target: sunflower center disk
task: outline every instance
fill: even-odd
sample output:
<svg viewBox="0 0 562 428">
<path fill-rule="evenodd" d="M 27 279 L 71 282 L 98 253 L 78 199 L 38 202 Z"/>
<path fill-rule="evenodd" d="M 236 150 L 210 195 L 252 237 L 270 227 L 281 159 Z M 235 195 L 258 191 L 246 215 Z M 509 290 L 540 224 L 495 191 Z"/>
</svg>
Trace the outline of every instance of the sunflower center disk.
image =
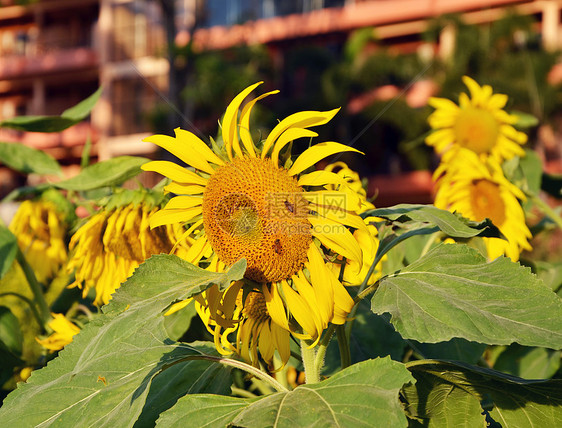
<svg viewBox="0 0 562 428">
<path fill-rule="evenodd" d="M 499 129 L 498 122 L 490 111 L 475 108 L 462 109 L 458 116 L 454 126 L 454 131 L 459 144 L 479 154 L 489 152 L 496 145 L 499 133 Z"/>
<path fill-rule="evenodd" d="M 270 159 L 252 158 L 238 158 L 220 168 L 210 177 L 203 196 L 203 221 L 207 237 L 213 249 L 224 263 L 229 265 L 242 258 L 246 258 L 248 263 L 246 277 L 259 282 L 273 282 L 289 278 L 302 268 L 307 257 L 307 252 L 312 241 L 307 204 L 303 196 L 303 189 L 297 185 L 296 179 L 288 175 L 286 170 L 274 166 Z"/>
<path fill-rule="evenodd" d="M 494 224 L 499 227 L 502 226 L 505 220 L 505 204 L 501 196 L 499 186 L 496 184 L 487 180 L 477 180 L 472 182 L 470 189 L 470 198 L 473 212 L 476 218 L 476 221 L 481 221 L 486 218 L 490 218 Z"/>
</svg>

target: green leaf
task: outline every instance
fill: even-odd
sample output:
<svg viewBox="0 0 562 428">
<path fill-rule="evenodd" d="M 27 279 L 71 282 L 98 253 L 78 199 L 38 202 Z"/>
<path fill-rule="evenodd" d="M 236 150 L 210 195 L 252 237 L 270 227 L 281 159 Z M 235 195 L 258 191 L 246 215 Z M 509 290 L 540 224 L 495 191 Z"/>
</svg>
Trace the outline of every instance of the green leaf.
<svg viewBox="0 0 562 428">
<path fill-rule="evenodd" d="M 140 166 L 149 161 L 148 159 L 142 157 L 128 156 L 120 156 L 85 167 L 78 175 L 54 184 L 57 187 L 68 190 L 83 191 L 91 190 L 103 187 L 119 185 L 129 179 L 133 178 L 141 172 Z"/>
<path fill-rule="evenodd" d="M 481 222 L 475 222 L 458 215 L 445 210 L 442 210 L 432 205 L 406 204 L 401 204 L 388 208 L 383 208 L 371 210 L 362 214 L 362 218 L 371 216 L 380 217 L 392 221 L 398 221 L 402 223 L 415 222 L 415 228 L 427 228 L 436 227 L 449 236 L 457 238 L 470 238 L 476 236 L 500 236 L 499 231 L 488 219 Z"/>
<path fill-rule="evenodd" d="M 358 311 L 354 318 L 350 335 L 349 341 L 352 364 L 372 358 L 389 356 L 394 360 L 401 360 L 407 345 L 400 335 L 395 331 L 392 325 L 381 316 L 373 314 L 369 309 L 367 301 L 362 300 Z M 329 345 L 323 370 L 323 375 L 332 374 L 340 370 L 341 365 L 338 345 L 336 340 L 332 340 Z"/>
<path fill-rule="evenodd" d="M 11 267 L 14 261 L 17 254 L 18 248 L 17 238 L 7 227 L 0 225 L 0 279 L 4 277 Z"/>
<path fill-rule="evenodd" d="M 526 190 L 534 194 L 538 194 L 540 192 L 541 186 L 543 167 L 542 162 L 537 153 L 533 150 L 527 149 L 525 151 L 526 155 L 519 160 L 519 164 L 525 183 L 520 187 L 524 190 Z"/>
<path fill-rule="evenodd" d="M 413 381 L 405 366 L 387 357 L 358 363 L 317 384 L 303 385 L 290 392 L 281 392 L 257 399 L 243 399 L 228 397 L 216 397 L 198 394 L 185 396 L 179 400 L 175 406 L 161 415 L 157 422 L 158 427 L 183 427 L 187 421 L 195 427 L 232 426 L 257 428 L 264 427 L 307 427 L 311 426 L 332 427 L 407 427 L 407 421 L 398 398 L 398 392 L 404 384 Z"/>
<path fill-rule="evenodd" d="M 23 343 L 23 337 L 20 328 L 19 322 L 17 318 L 10 310 L 10 309 L 4 306 L 0 306 L 0 341 L 3 342 L 7 349 L 9 350 L 14 354 L 21 355 Z"/>
<path fill-rule="evenodd" d="M 174 256 L 158 255 L 151 258 L 140 266 L 132 277 L 114 294 L 114 298 L 103 309 L 104 314 L 91 321 L 58 356 L 44 368 L 33 373 L 29 380 L 6 398 L 0 410 L 0 420 L 7 426 L 47 426 L 54 424 L 61 426 L 132 426 L 140 415 L 144 425 L 153 423 L 160 412 L 170 407 L 182 394 L 201 392 L 224 393 L 230 370 L 218 364 L 189 360 L 195 356 L 208 355 L 214 347 L 197 344 L 190 345 L 169 340 L 165 327 L 163 312 L 173 300 L 190 298 L 213 284 L 225 285 L 243 277 L 246 264 L 245 259 L 238 262 L 226 273 L 212 273 L 196 267 Z"/>
<path fill-rule="evenodd" d="M 101 95 L 102 88 L 99 88 L 96 92 L 78 104 L 66 110 L 59 116 L 21 116 L 5 120 L 0 122 L 0 127 L 9 128 L 23 131 L 34 132 L 59 132 L 72 126 L 85 119 L 89 114 Z"/>
<path fill-rule="evenodd" d="M 164 325 L 169 337 L 174 340 L 179 340 L 189 328 L 191 324 L 192 319 L 197 316 L 196 310 L 194 304 L 189 304 L 188 306 L 172 314 L 165 317 Z"/>
<path fill-rule="evenodd" d="M 499 423 L 504 428 L 547 427 L 562 426 L 562 381 L 529 381 L 503 374 L 495 371 L 461 363 L 443 362 L 431 360 L 421 360 L 407 365 L 417 381 L 414 385 L 406 385 L 402 391 L 408 416 L 422 422 L 427 427 L 459 426 L 470 427 L 486 426 L 486 416 L 490 422 Z M 488 414 L 480 415 L 485 409 Z"/>
<path fill-rule="evenodd" d="M 62 173 L 60 166 L 56 160 L 46 153 L 20 143 L 10 143 L 0 142 L 0 161 L 10 168 L 25 174 L 35 173 L 41 175 L 55 175 L 60 176 Z"/>
<path fill-rule="evenodd" d="M 526 113 L 518 111 L 511 111 L 510 114 L 515 115 L 517 120 L 514 126 L 520 129 L 525 129 L 534 127 L 539 124 L 539 119 L 533 115 Z"/>
<path fill-rule="evenodd" d="M 460 361 L 473 364 L 477 363 L 488 345 L 468 341 L 464 339 L 455 338 L 448 341 L 432 344 L 415 342 L 412 345 L 415 351 L 419 353 L 426 359 L 440 359 Z"/>
<path fill-rule="evenodd" d="M 423 257 L 395 274 L 383 278 L 371 302 L 371 310 L 378 314 L 391 313 L 391 321 L 402 337 L 429 343 L 441 342 L 457 337 L 480 343 L 493 344 L 508 344 L 515 342 L 528 346 L 539 346 L 557 349 L 562 348 L 562 300 L 539 280 L 531 271 L 503 256 L 489 263 L 475 250 L 460 244 L 441 244 Z"/>
<path fill-rule="evenodd" d="M 526 379 L 549 379 L 560 369 L 562 352 L 561 351 L 541 348 L 524 347 L 516 344 L 512 344 L 498 356 L 493 369 L 506 373 Z"/>
</svg>

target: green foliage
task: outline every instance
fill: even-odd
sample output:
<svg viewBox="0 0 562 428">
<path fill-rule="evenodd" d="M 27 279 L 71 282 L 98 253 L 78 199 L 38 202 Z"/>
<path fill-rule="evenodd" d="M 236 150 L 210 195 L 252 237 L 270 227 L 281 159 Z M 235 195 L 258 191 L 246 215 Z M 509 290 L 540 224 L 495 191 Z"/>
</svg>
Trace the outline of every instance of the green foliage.
<svg viewBox="0 0 562 428">
<path fill-rule="evenodd" d="M 97 189 L 103 187 L 116 186 L 138 175 L 141 171 L 140 166 L 149 161 L 148 159 L 134 156 L 120 156 L 85 167 L 77 176 L 55 183 L 55 186 L 62 189 L 80 191 L 85 191 Z"/>
<path fill-rule="evenodd" d="M 489 263 L 474 250 L 464 245 L 450 245 L 442 244 L 402 270 L 381 280 L 380 285 L 372 300 L 372 311 L 378 314 L 388 313 L 392 314 L 391 322 L 403 337 L 430 343 L 445 341 L 457 337 L 481 343 L 494 344 L 508 344 L 515 342 L 523 345 L 549 347 L 555 349 L 562 349 L 562 320 L 559 316 L 562 310 L 562 300 L 531 273 L 529 268 L 523 268 L 503 256 Z"/>
<path fill-rule="evenodd" d="M 561 380 L 551 381 L 538 380 L 528 381 L 491 370 L 459 363 L 424 360 L 406 365 L 416 380 L 415 385 L 409 385 L 403 388 L 402 392 L 408 416 L 419 423 L 412 425 L 433 427 L 454 426 L 486 427 L 488 422 L 495 422 L 506 428 L 512 428 L 559 426 L 562 422 L 562 384 Z"/>
<path fill-rule="evenodd" d="M 10 119 L 4 120 L 0 122 L 0 127 L 15 129 L 20 131 L 37 132 L 59 132 L 84 120 L 90 113 L 101 95 L 102 88 L 99 88 L 96 92 L 76 105 L 66 110 L 59 116 L 21 116 Z"/>
<path fill-rule="evenodd" d="M 60 176 L 62 173 L 60 166 L 54 158 L 42 151 L 32 148 L 20 143 L 8 143 L 0 142 L 0 162 L 13 169 L 22 173 L 27 174 L 34 173 L 42 175 L 56 175 Z"/>
<path fill-rule="evenodd" d="M 184 426 L 186 420 L 198 427 L 209 426 L 219 420 L 222 426 L 229 424 L 234 426 L 251 428 L 311 426 L 340 427 L 406 427 L 407 422 L 398 399 L 398 391 L 404 384 L 414 381 L 403 364 L 392 361 L 389 357 L 358 363 L 317 384 L 300 386 L 289 392 L 281 392 L 257 399 L 236 399 L 229 397 L 215 397 L 207 395 L 189 395 L 179 399 L 176 406 L 164 413 L 158 421 L 158 425 L 169 427 Z"/>
<path fill-rule="evenodd" d="M 18 249 L 17 238 L 11 233 L 9 229 L 4 226 L 0 225 L 0 279 L 3 278 L 10 268 L 15 260 Z"/>
<path fill-rule="evenodd" d="M 164 324 L 163 312 L 174 299 L 186 299 L 202 291 L 214 283 L 222 287 L 243 276 L 246 264 L 244 260 L 234 265 L 229 272 L 218 274 L 200 269 L 174 256 L 154 256 L 139 267 L 135 275 L 122 286 L 109 304 L 103 308 L 104 315 L 89 322 L 71 344 L 43 370 L 34 372 L 29 380 L 8 397 L 0 410 L 0 417 L 6 424 L 43 425 L 63 425 L 132 426 L 139 416 L 145 423 L 154 422 L 160 411 L 172 405 L 178 397 L 188 392 L 227 393 L 229 388 L 228 369 L 192 358 L 214 354 L 207 345 L 175 343 L 169 339 Z"/>
</svg>

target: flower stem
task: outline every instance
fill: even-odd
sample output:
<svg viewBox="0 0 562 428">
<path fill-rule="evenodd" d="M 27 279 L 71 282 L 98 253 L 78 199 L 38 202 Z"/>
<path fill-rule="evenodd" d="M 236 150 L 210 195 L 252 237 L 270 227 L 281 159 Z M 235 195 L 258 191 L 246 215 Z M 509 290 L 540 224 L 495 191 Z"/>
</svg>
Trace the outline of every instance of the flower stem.
<svg viewBox="0 0 562 428">
<path fill-rule="evenodd" d="M 539 196 L 532 194 L 528 194 L 535 205 L 546 215 L 562 230 L 562 218 L 543 200 Z"/>
<path fill-rule="evenodd" d="M 344 369 L 351 365 L 351 359 L 349 343 L 348 338 L 346 332 L 345 325 L 337 325 L 336 330 L 337 340 L 340 354 L 341 368 Z"/>
<path fill-rule="evenodd" d="M 42 321 L 41 325 L 45 331 L 49 331 L 48 323 L 51 319 L 50 309 L 44 297 L 41 286 L 36 278 L 33 270 L 28 263 L 20 249 L 18 247 L 16 258 L 21 267 L 34 296 L 34 300 L 39 310 L 39 316 Z"/>
<path fill-rule="evenodd" d="M 304 369 L 305 370 L 306 382 L 307 384 L 311 384 L 320 382 L 320 368 L 316 366 L 316 348 L 309 348 L 310 342 L 302 339 L 301 340 L 301 352 Z"/>
<path fill-rule="evenodd" d="M 315 369 L 317 373 L 321 373 L 322 368 L 324 364 L 325 355 L 327 351 L 328 346 L 333 336 L 335 329 L 335 324 L 330 324 L 324 335 L 321 340 L 317 350 L 314 363 Z"/>
</svg>

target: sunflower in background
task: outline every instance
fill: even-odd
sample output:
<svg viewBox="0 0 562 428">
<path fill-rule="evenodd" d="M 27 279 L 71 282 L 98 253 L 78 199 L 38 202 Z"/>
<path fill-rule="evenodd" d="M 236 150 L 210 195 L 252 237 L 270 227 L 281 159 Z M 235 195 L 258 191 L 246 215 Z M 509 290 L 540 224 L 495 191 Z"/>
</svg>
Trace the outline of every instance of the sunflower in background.
<svg viewBox="0 0 562 428">
<path fill-rule="evenodd" d="M 82 288 L 84 297 L 93 288 L 96 293 L 94 304 L 100 306 L 108 303 L 112 295 L 143 261 L 152 255 L 171 252 L 183 258 L 189 253 L 188 247 L 189 241 L 184 240 L 181 245 L 176 245 L 184 232 L 180 225 L 160 227 L 149 229 L 149 217 L 158 211 L 158 202 L 144 190 L 138 191 L 125 191 L 115 194 L 104 207 L 90 217 L 72 236 L 69 247 L 71 254 L 67 267 L 69 273 L 75 272 L 75 281 L 68 286 Z"/>
<path fill-rule="evenodd" d="M 329 171 L 305 172 L 319 161 L 333 154 L 357 150 L 335 142 L 325 142 L 313 145 L 292 162 L 290 155 L 290 142 L 318 135 L 307 128 L 327 123 L 338 111 L 307 111 L 296 113 L 279 122 L 265 140 L 255 145 L 251 136 L 249 125 L 251 111 L 257 101 L 278 91 L 269 92 L 251 100 L 241 109 L 243 101 L 260 83 L 247 88 L 234 98 L 226 110 L 222 124 L 222 147 L 213 141 L 213 150 L 193 133 L 177 128 L 174 136 L 156 135 L 144 139 L 165 149 L 194 169 L 189 169 L 167 161 L 153 161 L 142 166 L 144 170 L 157 172 L 173 180 L 164 190 L 178 195 L 151 218 L 151 227 L 180 223 L 189 225 L 185 235 L 194 238 L 191 262 L 219 272 L 243 257 L 247 260 L 246 280 L 237 282 L 221 293 L 215 285 L 195 298 L 197 310 L 214 338 L 218 351 L 225 354 L 236 352 L 254 365 L 258 365 L 258 352 L 270 366 L 276 349 L 284 365 L 289 357 L 289 332 L 314 347 L 328 323 L 343 324 L 354 302 L 329 265 L 329 261 L 341 256 L 362 266 L 364 254 L 360 243 L 351 230 L 368 230 L 358 213 L 362 207 L 361 198 L 340 175 Z M 183 302 L 174 306 L 171 311 L 178 310 L 189 302 Z M 229 334 L 235 332 L 237 341 L 230 343 Z"/>
<path fill-rule="evenodd" d="M 65 238 L 68 227 L 65 212 L 53 201 L 43 197 L 36 200 L 26 200 L 21 203 L 9 226 L 10 231 L 17 237 L 19 246 L 33 270 L 38 281 L 44 283 L 55 277 L 67 259 L 67 254 Z"/>
<path fill-rule="evenodd" d="M 484 165 L 473 152 L 468 150 L 460 150 L 454 160 L 448 166 L 447 172 L 436 182 L 437 192 L 435 198 L 435 207 L 461 213 L 465 217 L 475 221 L 481 221 L 488 218 L 498 227 L 507 240 L 496 238 L 483 238 L 487 248 L 488 258 L 494 259 L 503 254 L 518 262 L 521 251 L 532 249 L 528 241 L 532 236 L 525 222 L 525 214 L 519 201 L 525 201 L 525 196 L 521 190 L 506 179 L 498 163 L 491 158 Z"/>
<path fill-rule="evenodd" d="M 441 162 L 433 175 L 436 186 L 435 205 L 440 208 L 459 213 L 472 220 L 479 221 L 489 218 L 500 230 L 507 239 L 491 238 L 484 238 L 489 259 L 494 259 L 501 255 L 506 255 L 516 262 L 522 250 L 532 250 L 529 241 L 531 234 L 526 225 L 524 212 L 519 201 L 525 201 L 525 195 L 518 187 L 508 181 L 502 170 L 502 163 L 517 156 L 526 156 L 521 146 L 527 141 L 527 136 L 512 126 L 517 120 L 517 116 L 509 114 L 503 110 L 508 100 L 505 94 L 493 94 L 492 88 L 487 85 L 481 86 L 468 76 L 464 76 L 463 81 L 469 89 L 471 97 L 464 93 L 459 94 L 459 106 L 447 99 L 439 98 L 431 98 L 429 104 L 437 109 L 428 117 L 428 122 L 435 131 L 426 138 L 426 143 L 434 147 L 437 152 L 442 155 Z"/>
<path fill-rule="evenodd" d="M 500 163 L 516 156 L 524 156 L 525 152 L 521 147 L 527 140 L 526 134 L 518 131 L 511 125 L 517 123 L 517 116 L 509 114 L 503 110 L 508 100 L 507 94 L 494 94 L 492 88 L 488 85 L 481 86 L 468 76 L 463 76 L 462 80 L 469 89 L 470 97 L 465 93 L 460 93 L 458 106 L 453 101 L 443 98 L 430 98 L 429 104 L 436 109 L 428 118 L 429 124 L 435 131 L 426 138 L 426 143 L 434 147 L 437 153 L 443 156 L 442 162 L 445 166 L 450 160 L 456 157 L 459 150 L 464 148 L 470 150 L 479 156 L 483 162 L 488 156 Z"/>
</svg>

